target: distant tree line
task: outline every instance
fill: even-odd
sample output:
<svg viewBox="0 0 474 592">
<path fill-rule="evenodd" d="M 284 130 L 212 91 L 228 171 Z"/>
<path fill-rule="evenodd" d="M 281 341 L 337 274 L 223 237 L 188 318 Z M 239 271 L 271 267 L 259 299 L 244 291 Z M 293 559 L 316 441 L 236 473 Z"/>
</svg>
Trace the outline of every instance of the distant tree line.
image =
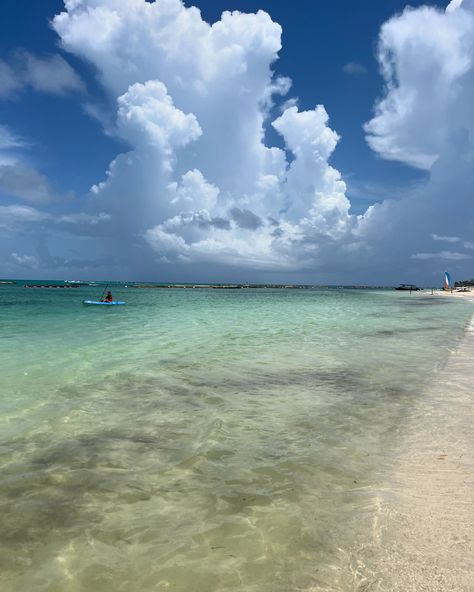
<svg viewBox="0 0 474 592">
<path fill-rule="evenodd" d="M 471 280 L 457 281 L 455 283 L 455 287 L 470 287 L 474 286 L 474 279 L 469 279 Z"/>
</svg>

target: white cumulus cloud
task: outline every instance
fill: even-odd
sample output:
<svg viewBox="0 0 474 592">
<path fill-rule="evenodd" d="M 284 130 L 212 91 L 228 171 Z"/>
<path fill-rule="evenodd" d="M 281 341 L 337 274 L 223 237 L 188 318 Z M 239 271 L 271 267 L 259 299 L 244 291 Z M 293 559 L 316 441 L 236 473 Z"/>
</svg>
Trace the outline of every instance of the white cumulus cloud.
<svg viewBox="0 0 474 592">
<path fill-rule="evenodd" d="M 359 221 L 357 230 L 364 244 L 369 245 L 373 254 L 372 265 L 375 269 L 385 264 L 405 277 L 407 273 L 439 274 L 441 260 L 450 261 L 450 268 L 458 275 L 469 274 L 467 263 L 472 255 L 459 248 L 469 249 L 469 242 L 460 237 L 472 237 L 474 230 L 474 202 L 472 198 L 472 187 L 474 183 L 474 4 L 473 0 L 451 3 L 447 11 L 424 6 L 417 9 L 408 8 L 401 14 L 390 19 L 381 29 L 379 57 L 387 83 L 387 96 L 377 105 L 375 116 L 367 126 L 369 145 L 384 158 L 393 159 L 429 170 L 426 181 L 400 199 L 373 205 Z M 432 240 L 456 244 L 456 251 L 432 252 Z"/>
<path fill-rule="evenodd" d="M 25 143 L 22 139 L 17 136 L 6 126 L 0 124 L 0 163 L 2 162 L 2 158 L 4 158 L 5 152 L 10 150 L 24 147 Z"/>
<path fill-rule="evenodd" d="M 161 0 L 151 3 L 140 0 L 77 0 L 65 3 L 66 10 L 53 20 L 53 26 L 61 38 L 63 48 L 92 63 L 116 112 L 115 135 L 128 142 L 131 150 L 114 158 L 105 179 L 92 187 L 93 203 L 113 213 L 113 222 L 121 236 L 143 237 L 152 250 L 150 256 L 163 261 L 199 261 L 273 269 L 307 266 L 318 251 L 317 241 L 326 244 L 351 231 L 348 202 L 340 173 L 327 163 L 340 137 L 328 126 L 328 116 L 323 106 L 301 113 L 291 100 L 273 125 L 282 136 L 287 150 L 264 144 L 265 129 L 274 97 L 287 95 L 292 83 L 287 77 L 275 77 L 271 69 L 281 47 L 281 27 L 262 11 L 252 14 L 226 12 L 212 26 L 203 20 L 197 7 L 186 8 L 180 0 Z"/>
<path fill-rule="evenodd" d="M 474 26 L 473 1 L 450 3 L 450 10 L 444 11 L 427 5 L 416 9 L 408 7 L 403 13 L 392 18 L 382 26 L 379 39 L 378 56 L 385 82 L 386 96 L 376 105 L 375 116 L 365 127 L 369 145 L 384 158 L 400 161 L 422 169 L 430 169 L 443 150 L 455 129 L 461 127 L 472 135 L 474 131 L 474 120 L 472 113 Z"/>
<path fill-rule="evenodd" d="M 453 243 L 462 241 L 461 240 L 461 238 L 454 236 L 441 236 L 434 233 L 430 235 L 433 240 L 438 241 L 443 241 Z"/>
<path fill-rule="evenodd" d="M 426 260 L 429 259 L 443 259 L 447 260 L 456 261 L 468 259 L 472 259 L 472 256 L 468 254 L 458 252 L 446 251 L 442 251 L 437 253 L 417 253 L 410 256 L 414 259 Z"/>
<path fill-rule="evenodd" d="M 34 269 L 38 268 L 39 263 L 37 257 L 33 255 L 21 255 L 15 252 L 12 252 L 11 256 L 15 262 L 21 266 Z"/>
</svg>

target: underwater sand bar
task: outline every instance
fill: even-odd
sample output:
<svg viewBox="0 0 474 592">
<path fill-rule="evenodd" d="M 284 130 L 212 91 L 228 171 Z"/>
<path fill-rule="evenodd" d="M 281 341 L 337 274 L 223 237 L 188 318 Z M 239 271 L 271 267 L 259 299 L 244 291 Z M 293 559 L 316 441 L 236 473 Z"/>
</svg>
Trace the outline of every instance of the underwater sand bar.
<svg viewBox="0 0 474 592">
<path fill-rule="evenodd" d="M 386 491 L 381 502 L 381 511 L 374 528 L 376 552 L 367 562 L 368 574 L 365 583 L 372 590 L 415 592 L 445 592 L 449 590 L 466 592 L 474 590 L 474 436 L 473 430 L 474 388 L 474 321 L 473 317 L 457 350 L 452 352 L 445 367 L 437 375 L 426 397 L 421 399 L 408 423 L 393 474 L 393 486 Z M 468 298 L 474 303 L 474 294 Z"/>
</svg>

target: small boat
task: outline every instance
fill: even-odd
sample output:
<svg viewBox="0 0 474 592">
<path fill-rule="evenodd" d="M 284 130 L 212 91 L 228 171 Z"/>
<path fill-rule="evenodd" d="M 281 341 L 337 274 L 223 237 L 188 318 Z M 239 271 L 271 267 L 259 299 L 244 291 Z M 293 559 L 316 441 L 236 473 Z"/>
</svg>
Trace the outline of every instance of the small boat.
<svg viewBox="0 0 474 592">
<path fill-rule="evenodd" d="M 423 289 L 416 286 L 417 285 L 404 284 L 400 284 L 399 286 L 395 288 L 395 290 L 402 291 L 419 291 Z"/>
<path fill-rule="evenodd" d="M 85 305 L 103 305 L 107 306 L 118 305 L 123 305 L 126 303 L 122 301 L 100 301 L 84 300 L 83 303 Z"/>
</svg>

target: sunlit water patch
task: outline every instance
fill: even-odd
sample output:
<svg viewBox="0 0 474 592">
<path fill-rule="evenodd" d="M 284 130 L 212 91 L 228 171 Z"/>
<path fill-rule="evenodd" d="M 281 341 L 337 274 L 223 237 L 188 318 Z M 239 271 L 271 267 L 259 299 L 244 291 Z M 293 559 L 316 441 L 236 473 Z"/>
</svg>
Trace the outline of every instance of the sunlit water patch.
<svg viewBox="0 0 474 592">
<path fill-rule="evenodd" d="M 24 290 L 18 287 L 0 287 L 0 323 L 3 376 L 1 391 L 0 583 L 2 591 L 94 592 L 171 590 L 204 592 L 225 591 L 353 590 L 358 551 L 370 537 L 392 458 L 405 422 L 427 384 L 460 338 L 472 311 L 468 304 L 428 295 L 348 290 L 114 290 L 114 297 L 128 301 L 121 309 L 96 310 L 80 306 L 82 299 L 92 295 L 84 288 L 67 291 Z"/>
</svg>

